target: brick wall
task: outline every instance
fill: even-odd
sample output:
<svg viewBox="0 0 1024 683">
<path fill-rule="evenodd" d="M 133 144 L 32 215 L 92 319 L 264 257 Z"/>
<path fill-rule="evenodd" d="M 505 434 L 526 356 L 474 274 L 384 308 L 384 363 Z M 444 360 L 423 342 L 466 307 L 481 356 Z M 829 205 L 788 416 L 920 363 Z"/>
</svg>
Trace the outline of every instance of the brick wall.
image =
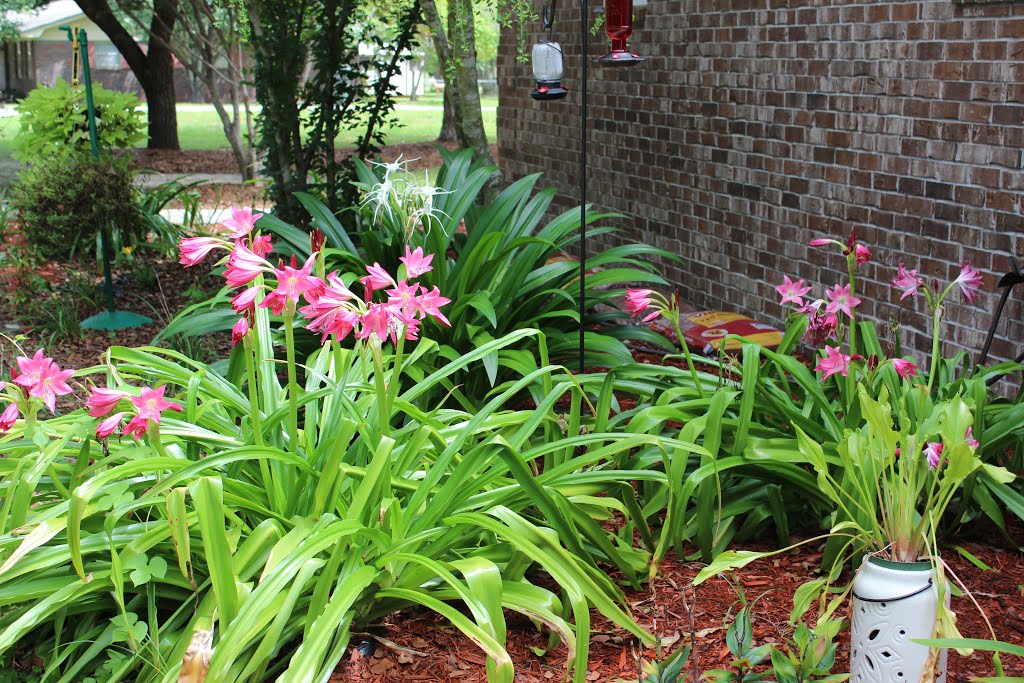
<svg viewBox="0 0 1024 683">
<path fill-rule="evenodd" d="M 914 2 L 822 0 L 652 0 L 636 26 L 629 46 L 650 60 L 637 67 L 590 67 L 589 200 L 628 215 L 621 223 L 630 236 L 676 252 L 684 261 L 664 268 L 685 298 L 702 308 L 729 308 L 780 324 L 785 317 L 774 288 L 786 273 L 807 279 L 817 296 L 845 278 L 842 257 L 834 251 L 810 248 L 806 242 L 821 235 L 844 239 L 853 227 L 875 257 L 862 271 L 863 311 L 881 322 L 899 321 L 905 345 L 922 353 L 927 347 L 923 303 L 902 305 L 889 285 L 898 257 L 927 277 L 949 282 L 965 259 L 984 271 L 988 294 L 967 306 L 959 294 L 951 295 L 944 335 L 950 344 L 972 350 L 980 348 L 998 297 L 995 282 L 1008 267 L 1007 254 L 1024 255 L 1022 206 L 1024 129 L 1024 2 L 963 4 L 944 0 Z M 559 209 L 578 203 L 579 117 L 578 5 L 560 2 L 553 38 L 564 47 L 569 98 L 554 102 L 533 102 L 529 66 L 515 62 L 511 36 L 504 37 L 500 58 L 499 151 L 506 178 L 543 170 L 547 182 L 560 188 Z M 1010 299 L 994 350 L 1002 358 L 1024 351 L 1023 290 Z M 608 46 L 603 34 L 591 38 L 592 58 Z"/>
</svg>

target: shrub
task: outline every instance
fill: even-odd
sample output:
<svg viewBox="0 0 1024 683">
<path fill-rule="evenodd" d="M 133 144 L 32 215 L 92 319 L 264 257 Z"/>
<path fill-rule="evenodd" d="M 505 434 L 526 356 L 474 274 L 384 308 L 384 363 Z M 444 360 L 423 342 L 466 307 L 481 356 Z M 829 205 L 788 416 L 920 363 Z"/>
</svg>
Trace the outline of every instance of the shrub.
<svg viewBox="0 0 1024 683">
<path fill-rule="evenodd" d="M 90 151 L 87 111 L 83 86 L 72 87 L 61 78 L 51 87 L 39 87 L 30 92 L 17 108 L 20 115 L 20 132 L 14 142 L 13 156 L 20 161 L 31 161 L 46 158 L 69 147 L 82 152 Z M 93 90 L 98 142 L 101 153 L 130 146 L 144 139 L 143 130 L 144 123 L 137 108 L 140 103 L 135 95 L 108 90 L 94 83 Z"/>
<path fill-rule="evenodd" d="M 133 198 L 132 174 L 125 164 L 108 158 L 95 162 L 89 155 L 71 150 L 65 150 L 41 158 L 19 173 L 12 189 L 12 206 L 18 213 L 22 231 L 29 245 L 46 258 L 66 258 L 95 241 L 97 234 L 104 225 L 110 225 L 115 231 L 131 234 L 142 230 Z"/>
</svg>

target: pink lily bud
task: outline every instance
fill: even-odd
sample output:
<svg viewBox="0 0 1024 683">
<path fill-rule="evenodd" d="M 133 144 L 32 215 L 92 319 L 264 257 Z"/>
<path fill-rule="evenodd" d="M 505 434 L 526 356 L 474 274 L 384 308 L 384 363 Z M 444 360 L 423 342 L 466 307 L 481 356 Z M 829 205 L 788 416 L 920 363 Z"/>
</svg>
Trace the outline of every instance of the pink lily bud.
<svg viewBox="0 0 1024 683">
<path fill-rule="evenodd" d="M 0 416 L 0 432 L 5 432 L 11 429 L 21 414 L 16 403 L 10 403 Z"/>
<path fill-rule="evenodd" d="M 110 413 L 120 400 L 129 397 L 129 393 L 122 391 L 99 387 L 95 387 L 90 390 L 90 396 L 85 405 L 90 409 L 88 414 L 93 417 L 102 417 Z"/>
<path fill-rule="evenodd" d="M 232 330 L 232 339 L 231 343 L 233 347 L 243 340 L 246 335 L 249 331 L 249 323 L 246 317 L 244 316 L 237 321 Z"/>
<path fill-rule="evenodd" d="M 126 412 L 119 412 L 111 415 L 101 422 L 96 429 L 96 436 L 100 439 L 107 439 L 117 431 Z"/>
</svg>

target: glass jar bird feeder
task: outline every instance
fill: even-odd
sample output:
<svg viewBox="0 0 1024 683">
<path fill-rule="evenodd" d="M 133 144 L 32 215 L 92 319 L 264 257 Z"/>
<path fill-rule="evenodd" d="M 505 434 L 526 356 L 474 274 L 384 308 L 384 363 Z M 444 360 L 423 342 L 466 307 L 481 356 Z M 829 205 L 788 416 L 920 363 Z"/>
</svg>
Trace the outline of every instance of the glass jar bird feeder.
<svg viewBox="0 0 1024 683">
<path fill-rule="evenodd" d="M 611 41 L 611 50 L 596 61 L 606 64 L 621 64 L 634 63 L 645 59 L 629 51 L 626 44 L 626 39 L 632 34 L 633 18 L 633 0 L 604 0 L 604 26 L 606 34 Z"/>
<path fill-rule="evenodd" d="M 570 92 L 560 84 L 563 72 L 562 50 L 558 43 L 544 40 L 534 45 L 532 52 L 532 62 L 534 78 L 536 85 L 535 89 L 531 92 L 531 97 L 537 100 L 551 100 L 564 98 Z"/>
</svg>

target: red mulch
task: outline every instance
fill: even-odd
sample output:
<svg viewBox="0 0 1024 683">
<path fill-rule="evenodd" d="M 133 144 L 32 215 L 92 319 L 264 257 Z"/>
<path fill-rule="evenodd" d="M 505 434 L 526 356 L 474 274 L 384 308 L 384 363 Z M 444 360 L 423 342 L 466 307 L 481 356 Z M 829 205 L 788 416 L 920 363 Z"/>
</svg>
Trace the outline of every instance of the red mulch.
<svg viewBox="0 0 1024 683">
<path fill-rule="evenodd" d="M 390 615 L 381 625 L 383 638 L 417 653 L 402 652 L 378 643 L 372 658 L 364 658 L 355 648 L 365 635 L 355 635 L 348 656 L 330 680 L 335 683 L 347 682 L 398 683 L 407 681 L 485 683 L 485 658 L 481 650 L 442 618 L 430 612 L 410 611 Z M 692 637 L 696 646 L 689 662 L 703 670 L 727 666 L 731 657 L 725 645 L 726 616 L 736 612 L 736 592 L 723 578 L 710 579 L 693 593 L 689 583 L 703 565 L 669 556 L 646 591 L 625 593 L 634 618 L 648 631 L 672 644 L 664 649 L 665 656 Z M 950 549 L 945 554 L 948 563 L 974 594 L 994 626 L 998 639 L 1024 646 L 1024 554 L 1008 549 L 1003 539 L 990 532 L 987 537 L 961 544 L 992 568 L 983 572 Z M 759 598 L 751 614 L 756 643 L 779 642 L 793 630 L 788 621 L 794 590 L 814 575 L 822 553 L 811 544 L 781 556 L 752 563 L 737 575 L 748 599 Z M 638 680 L 636 654 L 649 661 L 657 656 L 653 647 L 641 651 L 632 636 L 593 611 L 588 681 Z M 541 658 L 530 649 L 546 645 L 546 634 L 539 634 L 527 619 L 508 614 L 508 650 L 514 661 L 517 682 L 528 683 L 566 680 L 566 651 L 563 645 Z M 978 651 L 968 659 L 950 652 L 948 670 L 949 683 L 967 682 L 971 676 L 993 675 L 990 655 Z M 988 633 L 980 616 L 967 597 L 955 597 L 952 604 L 964 637 L 988 638 Z M 843 672 L 848 663 L 847 631 L 839 636 L 838 660 L 833 672 Z M 1024 675 L 1024 659 L 1003 655 L 1004 671 L 1009 675 Z M 1019 522 L 1014 531 L 1019 542 L 1024 534 Z"/>
</svg>

